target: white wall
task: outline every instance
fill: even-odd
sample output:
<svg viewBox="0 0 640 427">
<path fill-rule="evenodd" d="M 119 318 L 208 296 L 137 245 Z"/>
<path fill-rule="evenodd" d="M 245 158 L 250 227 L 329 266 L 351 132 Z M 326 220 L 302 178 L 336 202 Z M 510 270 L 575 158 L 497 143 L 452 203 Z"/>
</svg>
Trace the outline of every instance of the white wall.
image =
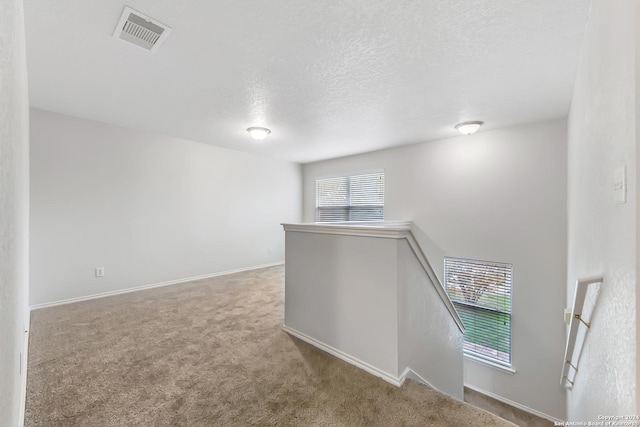
<svg viewBox="0 0 640 427">
<path fill-rule="evenodd" d="M 418 380 L 427 382 L 435 388 L 462 400 L 464 396 L 463 353 L 463 334 L 443 302 L 434 285 L 426 274 L 408 242 L 403 240 L 398 243 L 398 365 L 401 373 L 407 367 L 419 376 Z"/>
<path fill-rule="evenodd" d="M 562 317 L 566 294 L 566 122 L 561 120 L 479 133 L 469 137 L 460 137 L 304 165 L 303 218 L 308 222 L 314 220 L 315 198 L 315 179 L 324 175 L 348 173 L 381 168 L 385 168 L 385 220 L 413 220 L 443 253 L 452 256 L 513 263 L 514 272 L 513 319 L 513 365 L 517 373 L 511 374 L 471 361 L 465 361 L 465 382 L 476 387 L 554 417 L 564 419 L 566 407 L 565 395 L 558 382 L 564 349 L 564 325 Z M 430 261 L 441 272 L 443 259 Z"/>
<path fill-rule="evenodd" d="M 29 119 L 24 29 L 22 1 L 16 0 L 0 1 L 0 230 L 0 425 L 15 426 L 19 424 L 21 409 L 22 380 L 20 370 L 20 355 L 23 348 L 24 330 L 27 320 L 28 262 L 29 168 L 28 159 L 29 144 L 28 123 Z"/>
<path fill-rule="evenodd" d="M 637 38 L 636 0 L 592 0 L 591 8 L 568 123 L 568 299 L 572 302 L 575 277 L 603 272 L 605 279 L 601 286 L 573 389 L 568 394 L 568 419 L 576 421 L 596 420 L 598 415 L 620 415 L 637 413 L 636 398 L 636 288 L 638 262 L 637 241 L 637 184 L 636 169 L 637 113 L 635 103 L 638 91 L 635 63 L 638 58 L 634 45 Z M 622 166 L 627 168 L 627 204 L 613 203 L 612 184 L 613 171 Z M 587 305 L 592 304 L 593 292 L 589 292 Z"/>
<path fill-rule="evenodd" d="M 306 335 L 376 369 L 381 377 L 397 379 L 400 373 L 398 369 L 398 316 L 397 312 L 398 276 L 398 241 L 394 239 L 287 231 L 286 236 L 285 324 L 288 328 Z"/>
<path fill-rule="evenodd" d="M 640 379 L 640 369 L 638 369 L 640 358 L 640 329 L 638 326 L 638 312 L 640 308 L 640 293 L 637 289 L 637 281 L 640 276 L 640 210 L 636 205 L 636 235 L 635 239 L 636 271 L 636 308 L 635 312 L 636 330 L 636 356 L 635 360 L 636 372 L 636 412 L 640 411 L 640 394 L 637 389 Z M 640 161 L 640 133 L 638 128 L 640 121 L 640 66 L 638 66 L 638 58 L 640 58 L 640 31 L 635 30 L 635 56 L 636 60 L 635 73 L 635 125 L 636 129 L 635 136 L 635 156 L 636 168 Z M 635 176 L 636 202 L 637 204 L 637 196 L 640 191 L 640 173 L 636 172 Z M 636 22 L 640 22 L 640 8 L 636 0 Z"/>
<path fill-rule="evenodd" d="M 284 234 L 279 223 L 300 221 L 301 178 L 299 165 L 166 136 L 154 135 L 34 109 L 31 115 L 31 305 L 40 304 L 140 286 L 284 261 Z M 94 267 L 105 267 L 105 278 L 94 278 Z"/>
</svg>

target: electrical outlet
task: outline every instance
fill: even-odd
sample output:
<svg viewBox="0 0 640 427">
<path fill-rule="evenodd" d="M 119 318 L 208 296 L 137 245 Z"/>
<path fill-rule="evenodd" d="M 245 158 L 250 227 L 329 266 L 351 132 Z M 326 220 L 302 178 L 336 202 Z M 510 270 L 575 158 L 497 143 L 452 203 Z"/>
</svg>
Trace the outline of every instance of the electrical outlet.
<svg viewBox="0 0 640 427">
<path fill-rule="evenodd" d="M 104 267 L 96 267 L 95 270 L 95 276 L 98 277 L 104 277 L 105 273 Z"/>
</svg>

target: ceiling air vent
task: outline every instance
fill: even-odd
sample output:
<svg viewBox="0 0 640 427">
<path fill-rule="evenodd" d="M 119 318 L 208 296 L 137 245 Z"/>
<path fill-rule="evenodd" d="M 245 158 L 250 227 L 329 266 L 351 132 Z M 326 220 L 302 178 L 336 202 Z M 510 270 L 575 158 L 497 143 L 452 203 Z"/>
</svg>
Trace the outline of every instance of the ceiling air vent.
<svg viewBox="0 0 640 427">
<path fill-rule="evenodd" d="M 133 44 L 152 52 L 155 52 L 166 38 L 170 32 L 171 28 L 147 16 L 128 7 L 125 7 L 122 15 L 117 25 L 113 35 L 115 37 Z"/>
</svg>

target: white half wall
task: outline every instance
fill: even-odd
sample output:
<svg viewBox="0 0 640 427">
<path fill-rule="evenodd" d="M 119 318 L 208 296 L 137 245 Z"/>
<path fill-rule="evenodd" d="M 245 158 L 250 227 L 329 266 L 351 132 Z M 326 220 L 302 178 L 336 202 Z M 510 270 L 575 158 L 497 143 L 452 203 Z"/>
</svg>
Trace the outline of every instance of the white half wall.
<svg viewBox="0 0 640 427">
<path fill-rule="evenodd" d="M 318 177 L 378 169 L 385 169 L 385 220 L 412 220 L 430 240 L 427 244 L 420 239 L 429 257 L 439 253 L 459 257 L 513 263 L 513 367 L 517 372 L 513 374 L 465 359 L 465 383 L 508 399 L 526 407 L 559 419 L 565 419 L 566 401 L 564 390 L 559 386 L 559 376 L 564 349 L 565 328 L 562 315 L 566 299 L 566 121 L 559 120 L 503 129 L 375 152 L 304 165 L 303 222 L 315 221 L 315 181 Z M 431 259 L 434 269 L 442 277 L 443 259 Z"/>
<path fill-rule="evenodd" d="M 21 401 L 25 371 L 19 368 L 25 337 L 24 331 L 28 321 L 28 290 L 29 148 L 29 120 L 23 10 L 23 2 L 18 0 L 0 1 L 0 232 L 0 424 L 8 426 L 21 425 Z"/>
<path fill-rule="evenodd" d="M 398 222 L 393 224 L 376 223 L 372 225 L 332 224 L 283 224 L 286 234 L 285 313 L 285 331 L 396 385 L 401 385 L 407 376 L 427 384 L 459 399 L 463 399 L 463 345 L 462 322 L 440 284 L 431 282 L 432 273 L 411 233 L 412 223 Z"/>
<path fill-rule="evenodd" d="M 573 388 L 568 393 L 568 421 L 597 421 L 598 415 L 620 415 L 637 414 L 637 344 L 636 340 L 637 326 L 636 294 L 638 259 L 637 165 L 638 117 L 637 97 L 639 92 L 637 62 L 640 57 L 637 53 L 639 4 L 638 0 L 592 0 L 591 7 L 568 123 L 568 260 L 567 297 L 572 302 L 576 277 L 602 273 L 604 277 L 591 318 L 591 327 L 587 334 Z M 626 167 L 627 203 L 618 205 L 613 199 L 613 173 L 620 167 Z M 592 307 L 596 292 L 589 292 L 585 304 Z"/>
<path fill-rule="evenodd" d="M 284 261 L 284 238 L 280 223 L 300 221 L 301 191 L 301 171 L 299 165 L 167 136 L 149 134 L 45 111 L 33 109 L 31 113 L 31 304 L 35 305 L 186 278 L 280 262 Z M 97 279 L 93 270 L 104 266 L 105 276 Z"/>
<path fill-rule="evenodd" d="M 429 385 L 462 400 L 464 399 L 463 352 L 463 334 L 450 314 L 435 288 L 441 284 L 430 282 L 407 240 L 400 240 L 398 244 L 398 352 L 398 365 L 400 369 L 409 368 L 421 378 L 428 381 Z"/>
<path fill-rule="evenodd" d="M 390 378 L 398 378 L 401 373 L 398 368 L 397 257 L 398 240 L 392 239 L 286 231 L 287 246 L 285 280 L 285 325 L 293 330 L 301 332 L 350 356 L 378 369 Z"/>
</svg>

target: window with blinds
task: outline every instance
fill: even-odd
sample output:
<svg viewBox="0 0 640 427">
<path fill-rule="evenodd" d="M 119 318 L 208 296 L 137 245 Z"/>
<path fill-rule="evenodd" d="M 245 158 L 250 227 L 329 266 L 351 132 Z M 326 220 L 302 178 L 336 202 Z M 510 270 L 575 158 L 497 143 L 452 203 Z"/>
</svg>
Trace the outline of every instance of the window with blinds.
<svg viewBox="0 0 640 427">
<path fill-rule="evenodd" d="M 511 301 L 512 279 L 512 264 L 471 260 L 445 257 L 445 286 L 462 320 L 466 330 L 464 338 L 464 353 L 492 362 L 507 366 L 511 366 Z"/>
<path fill-rule="evenodd" d="M 316 180 L 316 222 L 366 221 L 380 221 L 384 219 L 384 171 L 377 172 L 320 179 Z"/>
</svg>

